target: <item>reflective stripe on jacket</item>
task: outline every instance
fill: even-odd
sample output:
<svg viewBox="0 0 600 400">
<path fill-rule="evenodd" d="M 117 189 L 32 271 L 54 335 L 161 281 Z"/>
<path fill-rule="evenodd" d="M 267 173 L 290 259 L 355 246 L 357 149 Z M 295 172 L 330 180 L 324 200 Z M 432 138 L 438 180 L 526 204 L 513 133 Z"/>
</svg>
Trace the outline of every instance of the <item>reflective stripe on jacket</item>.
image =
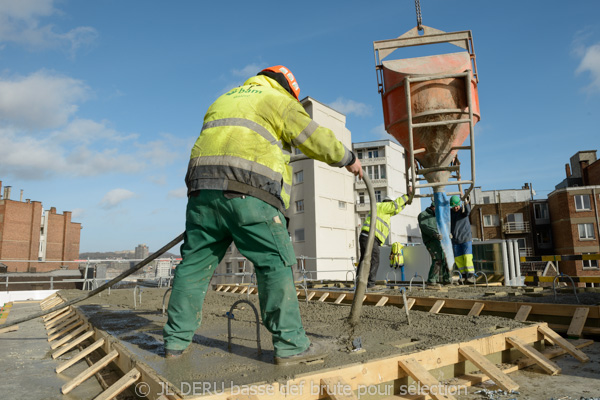
<svg viewBox="0 0 600 400">
<path fill-rule="evenodd" d="M 393 201 L 388 201 L 377 203 L 377 219 L 375 229 L 376 227 L 375 237 L 383 244 L 389 234 L 391 217 L 397 214 L 403 210 L 408 200 L 408 195 L 404 195 Z M 361 229 L 364 232 L 370 232 L 371 214 L 369 212 L 364 222 Z"/>
<path fill-rule="evenodd" d="M 292 180 L 292 168 L 289 164 L 292 146 L 297 147 L 307 156 L 337 167 L 346 166 L 352 159 L 352 154 L 335 136 L 331 130 L 320 126 L 310 118 L 300 103 L 274 80 L 265 76 L 254 76 L 246 81 L 243 86 L 231 90 L 218 98 L 209 108 L 205 116 L 202 130 L 192 149 L 186 179 L 189 194 L 200 189 L 233 190 L 251 194 L 251 190 L 245 191 L 244 187 L 254 190 L 258 189 L 268 196 L 272 196 L 283 204 L 286 209 L 289 205 Z"/>
<path fill-rule="evenodd" d="M 403 248 L 404 247 L 401 243 L 397 242 L 393 242 L 390 254 L 390 266 L 395 267 L 404 265 Z"/>
</svg>

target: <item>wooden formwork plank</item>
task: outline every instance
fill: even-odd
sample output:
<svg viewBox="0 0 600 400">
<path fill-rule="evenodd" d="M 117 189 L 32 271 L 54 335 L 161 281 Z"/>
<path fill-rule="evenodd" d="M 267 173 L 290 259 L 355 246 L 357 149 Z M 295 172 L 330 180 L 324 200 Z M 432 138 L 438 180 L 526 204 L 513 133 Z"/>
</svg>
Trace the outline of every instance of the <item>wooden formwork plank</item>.
<svg viewBox="0 0 600 400">
<path fill-rule="evenodd" d="M 508 391 L 517 390 L 520 386 L 511 379 L 503 372 L 486 358 L 475 350 L 472 346 L 465 346 L 458 349 L 460 354 L 470 361 L 491 379 L 503 390 Z"/>
<path fill-rule="evenodd" d="M 230 293 L 234 293 L 238 291 L 239 287 L 235 286 L 231 289 Z"/>
<path fill-rule="evenodd" d="M 227 397 L 227 400 L 259 400 L 259 398 L 257 395 L 245 394 L 237 394 L 239 395 L 235 395 Z"/>
<path fill-rule="evenodd" d="M 140 371 L 135 368 L 133 368 L 118 380 L 106 390 L 93 400 L 111 400 L 121 393 L 138 380 L 141 376 Z"/>
<path fill-rule="evenodd" d="M 313 291 L 309 293 L 307 297 L 307 300 L 310 301 L 316 294 L 317 293 Z"/>
<path fill-rule="evenodd" d="M 66 320 L 67 319 L 69 319 L 75 315 L 75 312 L 72 310 L 68 311 L 56 316 L 51 320 L 47 322 L 46 321 L 45 327 L 47 330 L 52 328 L 60 324 Z"/>
<path fill-rule="evenodd" d="M 73 330 L 79 326 L 84 324 L 84 321 L 80 320 L 76 320 L 71 324 L 64 328 L 63 330 L 56 333 L 48 337 L 48 342 L 54 341 L 55 340 L 69 332 Z"/>
<path fill-rule="evenodd" d="M 64 313 L 70 310 L 72 308 L 69 306 L 67 306 L 63 308 L 46 315 L 42 317 L 43 320 L 46 324 L 50 322 L 55 318 Z"/>
<path fill-rule="evenodd" d="M 409 310 L 413 307 L 416 302 L 417 301 L 413 298 L 408 298 L 407 300 L 407 304 L 405 304 L 403 308 L 405 307 Z"/>
<path fill-rule="evenodd" d="M 65 302 L 64 301 L 62 298 L 58 297 L 57 298 L 52 300 L 45 304 L 40 306 L 42 310 L 47 310 L 57 306 Z"/>
<path fill-rule="evenodd" d="M 472 307 L 468 314 L 468 316 L 479 316 L 481 312 L 485 306 L 485 304 L 480 302 L 475 302 Z"/>
<path fill-rule="evenodd" d="M 103 338 L 101 338 L 70 359 L 64 363 L 60 365 L 55 369 L 56 373 L 60 373 L 73 365 L 97 349 L 104 345 L 105 341 Z"/>
<path fill-rule="evenodd" d="M 53 293 L 41 300 L 40 299 L 40 304 L 48 301 L 58 296 L 58 292 L 55 292 Z"/>
<path fill-rule="evenodd" d="M 398 366 L 416 381 L 420 382 L 423 387 L 439 388 L 441 384 L 437 379 L 414 358 L 409 358 L 398 360 Z M 450 400 L 455 398 L 453 396 L 441 394 L 439 390 L 434 390 L 428 393 L 433 398 L 437 400 L 440 399 L 446 399 Z"/>
<path fill-rule="evenodd" d="M 519 338 L 515 337 L 506 337 L 506 341 L 511 345 L 516 348 L 522 353 L 533 360 L 537 364 L 548 373 L 552 375 L 558 375 L 561 371 L 559 366 L 545 357 L 537 350 Z"/>
<path fill-rule="evenodd" d="M 248 291 L 248 287 L 244 287 L 240 292 L 240 294 L 243 294 L 247 292 Z"/>
<path fill-rule="evenodd" d="M 46 329 L 47 336 L 50 336 L 59 331 L 63 329 L 73 323 L 79 320 L 78 314 L 74 313 L 67 318 L 66 318 L 59 323 L 51 325 L 52 326 L 47 326 Z"/>
<path fill-rule="evenodd" d="M 344 299 L 345 297 L 346 299 L 347 294 L 345 293 L 341 293 L 336 299 L 334 302 L 334 304 L 340 304 Z"/>
<path fill-rule="evenodd" d="M 105 367 L 118 357 L 119 353 L 115 350 L 113 350 L 100 360 L 82 372 L 76 377 L 62 386 L 60 391 L 64 394 L 68 393 L 83 382 Z"/>
<path fill-rule="evenodd" d="M 225 287 L 224 287 L 222 291 L 224 292 L 228 292 L 231 288 L 231 286 L 227 286 Z"/>
<path fill-rule="evenodd" d="M 223 285 L 217 285 L 216 289 L 214 290 L 217 291 L 221 291 L 223 287 Z"/>
<path fill-rule="evenodd" d="M 566 350 L 570 354 L 577 359 L 582 362 L 586 362 L 590 361 L 589 357 L 584 353 L 576 348 L 570 343 L 555 332 L 546 326 L 538 326 L 538 331 L 551 340 L 554 344 L 559 346 Z"/>
<path fill-rule="evenodd" d="M 255 287 L 250 287 L 248 290 L 248 294 L 253 294 L 256 289 Z"/>
<path fill-rule="evenodd" d="M 528 305 L 522 305 L 518 310 L 516 314 L 514 320 L 522 322 L 526 321 L 528 316 L 532 309 L 532 306 Z"/>
<path fill-rule="evenodd" d="M 80 334 L 88 329 L 88 324 L 84 324 L 74 331 L 55 342 L 50 346 L 53 350 L 65 344 Z"/>
<path fill-rule="evenodd" d="M 4 333 L 13 332 L 11 331 L 16 331 L 20 328 L 19 327 L 18 325 L 14 325 L 6 328 L 0 328 L 0 334 Z"/>
<path fill-rule="evenodd" d="M 443 307 L 445 303 L 445 300 L 439 300 L 435 302 L 435 303 L 431 308 L 429 311 L 431 313 L 437 314 Z"/>
<path fill-rule="evenodd" d="M 320 379 L 320 384 L 323 390 L 323 394 L 327 394 L 331 400 L 358 400 L 357 396 L 353 392 L 350 385 L 340 376 L 336 376 L 334 377 Z"/>
<path fill-rule="evenodd" d="M 71 342 L 67 345 L 62 347 L 55 352 L 51 355 L 53 359 L 54 359 L 64 354 L 94 335 L 94 331 L 89 331 L 79 337 L 75 340 Z"/>
<path fill-rule="evenodd" d="M 582 332 L 589 313 L 589 308 L 585 307 L 578 307 L 575 311 L 567 332 L 567 335 L 573 337 L 580 337 Z"/>
<path fill-rule="evenodd" d="M 383 306 L 389 301 L 389 297 L 383 296 L 382 296 L 378 302 L 377 302 L 375 306 Z"/>
<path fill-rule="evenodd" d="M 328 298 L 329 294 L 329 292 L 325 292 L 323 295 L 322 294 L 318 300 L 319 302 L 323 302 Z"/>
</svg>

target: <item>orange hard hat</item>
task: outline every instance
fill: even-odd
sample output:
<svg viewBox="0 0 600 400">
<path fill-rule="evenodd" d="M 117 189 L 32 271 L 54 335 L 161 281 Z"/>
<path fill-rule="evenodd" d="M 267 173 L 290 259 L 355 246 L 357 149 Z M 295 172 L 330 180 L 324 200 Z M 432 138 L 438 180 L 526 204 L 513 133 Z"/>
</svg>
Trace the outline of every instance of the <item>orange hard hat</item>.
<svg viewBox="0 0 600 400">
<path fill-rule="evenodd" d="M 299 99 L 300 88 L 294 76 L 289 69 L 281 65 L 276 65 L 278 66 L 273 66 L 265 69 L 260 72 L 270 71 L 275 73 L 279 73 L 283 75 L 289 86 L 289 91 L 298 101 Z"/>
</svg>

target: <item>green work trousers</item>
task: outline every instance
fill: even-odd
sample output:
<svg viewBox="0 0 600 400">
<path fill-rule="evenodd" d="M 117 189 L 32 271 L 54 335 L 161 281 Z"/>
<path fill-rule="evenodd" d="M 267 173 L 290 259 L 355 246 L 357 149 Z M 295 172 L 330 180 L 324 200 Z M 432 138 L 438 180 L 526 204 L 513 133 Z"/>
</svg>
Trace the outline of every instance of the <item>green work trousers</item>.
<svg viewBox="0 0 600 400">
<path fill-rule="evenodd" d="M 432 261 L 429 272 L 428 279 L 428 283 L 450 283 L 449 273 L 446 261 L 440 241 L 435 241 L 435 240 L 426 244 L 426 247 L 431 257 Z M 441 273 L 441 279 L 439 278 Z"/>
<path fill-rule="evenodd" d="M 186 231 L 181 249 L 182 261 L 176 268 L 172 291 L 168 308 L 168 320 L 163 330 L 165 348 L 173 350 L 184 350 L 191 342 L 195 331 L 200 327 L 203 302 L 211 279 L 217 266 L 233 240 L 239 251 L 254 264 L 262 322 L 271 333 L 276 357 L 284 357 L 301 353 L 309 347 L 310 342 L 303 329 L 291 266 L 296 262 L 295 256 L 284 217 L 279 210 L 259 199 L 249 196 L 226 198 L 223 191 L 213 190 L 201 190 L 198 195 L 189 197 L 186 214 Z"/>
</svg>

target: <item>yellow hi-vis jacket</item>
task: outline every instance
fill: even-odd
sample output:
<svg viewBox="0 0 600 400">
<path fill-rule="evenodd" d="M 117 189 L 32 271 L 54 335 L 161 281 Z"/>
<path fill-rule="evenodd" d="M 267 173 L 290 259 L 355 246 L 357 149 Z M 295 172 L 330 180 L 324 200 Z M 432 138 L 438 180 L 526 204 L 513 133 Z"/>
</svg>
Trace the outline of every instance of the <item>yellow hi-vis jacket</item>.
<svg viewBox="0 0 600 400">
<path fill-rule="evenodd" d="M 387 201 L 376 203 L 377 211 L 376 230 L 375 235 L 382 245 L 389 234 L 390 224 L 391 217 L 397 214 L 403 210 L 408 200 L 408 195 L 404 195 L 393 201 Z M 369 213 L 362 226 L 361 231 L 366 232 L 370 232 L 371 213 Z"/>
<path fill-rule="evenodd" d="M 403 247 L 404 247 L 401 243 L 397 242 L 393 242 L 390 254 L 390 267 L 394 268 L 398 268 L 402 266 L 404 266 Z"/>
<path fill-rule="evenodd" d="M 337 139 L 332 131 L 319 125 L 313 121 L 298 101 L 274 80 L 265 76 L 254 76 L 246 81 L 243 86 L 232 89 L 218 98 L 209 108 L 205 115 L 202 130 L 192 149 L 186 179 L 188 194 L 201 189 L 229 190 L 253 195 L 279 208 L 289 206 L 292 178 L 292 168 L 289 164 L 292 145 L 308 157 L 322 161 L 334 167 L 341 167 L 349 164 L 354 158 L 351 152 Z"/>
</svg>

